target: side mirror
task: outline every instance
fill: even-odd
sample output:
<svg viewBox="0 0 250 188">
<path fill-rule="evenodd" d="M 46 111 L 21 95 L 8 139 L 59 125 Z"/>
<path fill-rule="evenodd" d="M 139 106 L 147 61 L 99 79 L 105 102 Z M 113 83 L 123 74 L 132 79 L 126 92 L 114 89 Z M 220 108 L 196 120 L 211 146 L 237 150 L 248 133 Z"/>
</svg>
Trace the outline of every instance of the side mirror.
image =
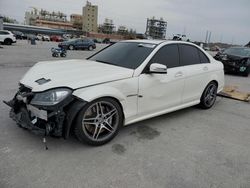
<svg viewBox="0 0 250 188">
<path fill-rule="evenodd" d="M 163 74 L 167 74 L 167 66 L 162 64 L 154 63 L 152 64 L 151 64 L 149 69 L 149 73 Z"/>
</svg>

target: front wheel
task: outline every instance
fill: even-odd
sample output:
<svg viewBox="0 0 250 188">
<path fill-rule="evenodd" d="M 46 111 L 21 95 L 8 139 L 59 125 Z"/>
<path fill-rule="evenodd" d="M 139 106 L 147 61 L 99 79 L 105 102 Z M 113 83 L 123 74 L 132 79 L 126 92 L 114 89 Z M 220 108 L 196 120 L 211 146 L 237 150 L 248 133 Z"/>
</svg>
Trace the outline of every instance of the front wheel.
<svg viewBox="0 0 250 188">
<path fill-rule="evenodd" d="M 9 45 L 13 44 L 12 43 L 12 40 L 10 39 L 5 39 L 4 42 L 4 44 Z"/>
<path fill-rule="evenodd" d="M 248 77 L 248 76 L 250 72 L 250 66 L 246 67 L 246 68 L 244 72 L 242 72 L 242 76 L 247 77 Z"/>
<path fill-rule="evenodd" d="M 210 82 L 205 89 L 201 97 L 200 102 L 200 107 L 204 109 L 207 109 L 211 108 L 214 104 L 216 100 L 217 95 L 217 91 L 218 87 L 216 83 L 214 82 Z"/>
<path fill-rule="evenodd" d="M 69 47 L 69 50 L 74 50 L 76 48 L 72 45 L 69 45 L 68 49 Z"/>
<path fill-rule="evenodd" d="M 98 146 L 106 143 L 113 139 L 117 134 L 120 128 L 123 124 L 123 115 L 122 110 L 118 102 L 113 99 L 109 98 L 102 98 L 89 103 L 79 112 L 77 119 L 75 127 L 74 132 L 79 141 L 86 143 L 90 145 Z"/>
</svg>

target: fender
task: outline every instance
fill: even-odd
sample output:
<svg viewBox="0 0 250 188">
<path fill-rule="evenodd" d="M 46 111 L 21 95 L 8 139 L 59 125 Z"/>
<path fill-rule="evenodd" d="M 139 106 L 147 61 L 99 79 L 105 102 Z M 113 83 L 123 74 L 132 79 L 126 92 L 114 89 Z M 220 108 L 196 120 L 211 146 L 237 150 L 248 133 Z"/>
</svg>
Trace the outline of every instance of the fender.
<svg viewBox="0 0 250 188">
<path fill-rule="evenodd" d="M 75 96 L 85 101 L 90 102 L 96 99 L 103 97 L 111 97 L 115 98 L 121 102 L 121 103 L 126 100 L 126 96 L 117 89 L 113 87 L 101 85 L 96 85 L 98 86 L 93 86 L 80 89 L 74 91 L 73 94 Z"/>
<path fill-rule="evenodd" d="M 219 71 L 215 73 L 210 76 L 210 80 L 207 84 L 208 86 L 208 83 L 214 80 L 215 81 L 218 83 L 218 92 L 222 91 L 224 86 L 224 76 L 220 76 L 225 74 L 223 73 L 222 75 L 221 72 L 223 72 L 223 69 L 220 73 Z"/>
</svg>

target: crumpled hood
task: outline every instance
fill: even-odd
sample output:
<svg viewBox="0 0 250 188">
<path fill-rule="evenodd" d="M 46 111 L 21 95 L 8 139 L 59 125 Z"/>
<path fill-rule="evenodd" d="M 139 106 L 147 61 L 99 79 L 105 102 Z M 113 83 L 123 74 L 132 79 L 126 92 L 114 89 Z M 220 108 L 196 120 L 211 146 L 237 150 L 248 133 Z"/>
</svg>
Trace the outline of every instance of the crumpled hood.
<svg viewBox="0 0 250 188">
<path fill-rule="evenodd" d="M 97 62 L 88 60 L 62 60 L 58 61 L 48 61 L 40 62 L 34 65 L 24 76 L 20 81 L 20 83 L 32 89 L 32 91 L 37 92 L 59 87 L 68 87 L 74 89 L 113 81 L 132 77 L 134 72 L 132 69 L 129 69 Z M 36 81 L 40 79 L 47 80 L 47 83 L 40 84 Z"/>
</svg>

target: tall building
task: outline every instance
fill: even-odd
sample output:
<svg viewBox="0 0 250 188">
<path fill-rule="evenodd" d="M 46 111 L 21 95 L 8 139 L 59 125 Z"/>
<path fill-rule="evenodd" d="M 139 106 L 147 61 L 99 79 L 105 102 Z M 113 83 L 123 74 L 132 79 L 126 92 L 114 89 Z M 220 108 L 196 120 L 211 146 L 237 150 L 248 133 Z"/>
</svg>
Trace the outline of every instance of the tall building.
<svg viewBox="0 0 250 188">
<path fill-rule="evenodd" d="M 83 25 L 82 30 L 86 32 L 98 32 L 98 27 L 97 23 L 98 17 L 98 6 L 94 5 L 92 5 L 88 0 L 85 7 L 83 7 Z"/>
<path fill-rule="evenodd" d="M 146 36 L 151 37 L 154 39 L 165 39 L 166 37 L 167 22 L 162 19 L 164 18 L 156 19 L 154 17 L 150 19 L 147 19 L 146 34 L 145 32 Z"/>
</svg>

